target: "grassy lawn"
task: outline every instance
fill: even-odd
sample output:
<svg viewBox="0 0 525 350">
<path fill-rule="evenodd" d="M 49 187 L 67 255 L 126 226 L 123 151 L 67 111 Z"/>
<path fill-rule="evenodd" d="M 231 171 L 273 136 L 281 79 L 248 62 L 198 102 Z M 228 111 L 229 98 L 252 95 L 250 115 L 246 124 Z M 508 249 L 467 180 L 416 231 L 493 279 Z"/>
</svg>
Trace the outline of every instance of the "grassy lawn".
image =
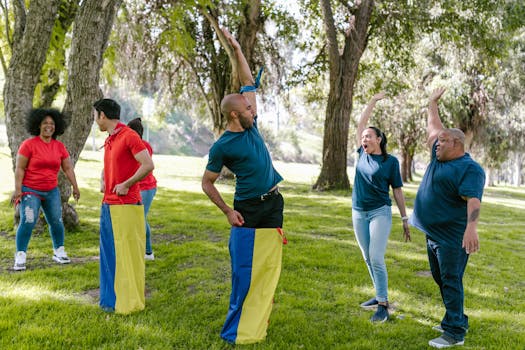
<svg viewBox="0 0 525 350">
<path fill-rule="evenodd" d="M 146 265 L 146 310 L 127 316 L 103 313 L 98 307 L 98 226 L 101 195 L 98 191 L 101 153 L 83 152 L 76 169 L 82 196 L 76 208 L 82 221 L 78 230 L 66 233 L 66 249 L 72 259 L 72 264 L 60 267 L 51 260 L 51 241 L 47 232 L 33 236 L 28 249 L 27 272 L 12 271 L 15 232 L 8 197 L 14 186 L 8 149 L 0 149 L 1 180 L 0 185 L 0 328 L 0 349 L 232 349 L 218 337 L 229 305 L 230 273 L 228 247 L 229 229 L 225 218 L 200 190 L 200 178 L 205 165 L 205 159 L 167 156 L 155 156 L 159 189 L 150 212 L 156 260 Z M 425 349 L 429 339 L 440 335 L 430 328 L 439 323 L 444 312 L 437 287 L 430 276 L 423 234 L 412 229 L 412 243 L 403 243 L 401 221 L 394 205 L 394 224 L 387 253 L 390 298 L 394 308 L 391 322 L 377 325 L 368 322 L 372 312 L 359 309 L 359 303 L 373 296 L 373 288 L 351 228 L 351 198 L 348 192 L 317 193 L 309 190 L 320 167 L 276 162 L 276 166 L 286 180 L 282 185 L 285 201 L 285 230 L 289 242 L 283 250 L 283 268 L 270 321 L 267 340 L 260 344 L 234 347 L 241 349 Z M 483 202 L 479 230 L 482 251 L 471 256 L 465 276 L 466 312 L 469 316 L 470 326 L 464 349 L 525 349 L 525 343 L 525 189 L 507 188 L 488 188 Z M 417 185 L 405 185 L 408 207 L 412 207 Z M 232 201 L 233 189 L 231 183 L 221 183 L 220 188 L 228 202 Z"/>
</svg>

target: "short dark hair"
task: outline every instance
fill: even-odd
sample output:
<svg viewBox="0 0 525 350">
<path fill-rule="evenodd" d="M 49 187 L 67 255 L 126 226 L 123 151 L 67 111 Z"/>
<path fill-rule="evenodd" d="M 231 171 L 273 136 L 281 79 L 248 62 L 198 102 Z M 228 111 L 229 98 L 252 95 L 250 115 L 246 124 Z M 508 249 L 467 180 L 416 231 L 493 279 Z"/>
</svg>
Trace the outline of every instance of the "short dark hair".
<svg viewBox="0 0 525 350">
<path fill-rule="evenodd" d="M 104 113 L 108 119 L 120 119 L 120 105 L 114 100 L 105 98 L 97 101 L 93 104 L 93 107 L 99 112 L 104 112 Z"/>
<path fill-rule="evenodd" d="M 65 116 L 61 112 L 56 109 L 50 109 L 39 108 L 30 110 L 26 117 L 26 130 L 32 135 L 36 136 L 40 135 L 40 126 L 43 120 L 48 116 L 52 118 L 55 124 L 55 130 L 52 136 L 53 140 L 57 138 L 57 136 L 62 135 L 67 127 Z"/>
<path fill-rule="evenodd" d="M 128 122 L 127 126 L 131 128 L 133 130 L 138 133 L 141 138 L 143 137 L 143 126 L 141 122 L 141 118 L 136 118 Z"/>
</svg>

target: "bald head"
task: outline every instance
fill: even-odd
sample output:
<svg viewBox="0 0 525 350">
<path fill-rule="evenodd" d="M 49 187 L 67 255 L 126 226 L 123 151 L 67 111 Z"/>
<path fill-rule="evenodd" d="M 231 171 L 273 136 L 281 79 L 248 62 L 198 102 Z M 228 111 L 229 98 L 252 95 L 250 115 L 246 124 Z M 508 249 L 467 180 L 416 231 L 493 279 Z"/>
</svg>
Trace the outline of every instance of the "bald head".
<svg viewBox="0 0 525 350">
<path fill-rule="evenodd" d="M 226 116 L 228 121 L 232 118 L 231 112 L 237 112 L 241 111 L 246 108 L 247 100 L 243 95 L 239 94 L 229 94 L 224 97 L 221 102 L 221 110 L 222 114 Z"/>
<path fill-rule="evenodd" d="M 451 139 L 458 141 L 464 148 L 465 140 L 465 135 L 463 131 L 457 128 L 448 128 L 450 129 L 445 129 L 445 132 L 449 132 L 447 133 L 453 138 Z"/>
<path fill-rule="evenodd" d="M 464 133 L 460 129 L 454 128 L 448 129 L 443 129 L 438 136 L 438 142 L 436 150 L 436 156 L 439 161 L 446 161 L 455 159 L 460 157 L 464 155 L 464 151 L 465 137 Z"/>
</svg>

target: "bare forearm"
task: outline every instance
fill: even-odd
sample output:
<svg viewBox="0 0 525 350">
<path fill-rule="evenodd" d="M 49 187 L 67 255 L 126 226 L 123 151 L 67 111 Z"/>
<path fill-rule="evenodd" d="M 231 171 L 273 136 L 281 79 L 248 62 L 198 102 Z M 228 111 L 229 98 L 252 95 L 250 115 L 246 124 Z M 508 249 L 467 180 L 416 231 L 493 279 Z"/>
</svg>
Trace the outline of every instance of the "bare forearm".
<svg viewBox="0 0 525 350">
<path fill-rule="evenodd" d="M 241 49 L 239 48 L 235 48 L 234 51 L 237 63 L 238 63 L 239 78 L 241 85 L 245 85 L 243 86 L 249 85 L 249 86 L 254 84 L 254 79 L 247 61 Z"/>
<path fill-rule="evenodd" d="M 470 198 L 467 203 L 467 225 L 474 225 L 474 227 L 476 227 L 479 219 L 480 213 L 480 201 L 476 198 Z"/>
<path fill-rule="evenodd" d="M 24 177 L 25 171 L 26 170 L 20 169 L 16 169 L 15 172 L 15 193 L 19 193 L 21 192 L 22 182 Z"/>
<path fill-rule="evenodd" d="M 145 177 L 152 171 L 153 171 L 153 164 L 141 164 L 141 165 L 133 175 L 125 181 L 124 182 L 124 183 L 128 188 L 144 178 Z"/>
<path fill-rule="evenodd" d="M 202 188 L 205 193 L 209 198 L 223 213 L 227 215 L 232 209 L 225 203 L 217 189 L 213 183 L 207 182 L 203 182 L 202 184 Z"/>
<path fill-rule="evenodd" d="M 397 188 L 393 190 L 394 198 L 398 207 L 401 217 L 405 217 L 407 216 L 405 202 L 404 196 L 402 191 L 401 188 Z"/>
<path fill-rule="evenodd" d="M 76 179 L 75 173 L 74 173 L 73 169 L 69 169 L 63 172 L 65 173 L 65 174 L 71 184 L 73 188 L 74 189 L 78 189 L 78 185 Z"/>
</svg>

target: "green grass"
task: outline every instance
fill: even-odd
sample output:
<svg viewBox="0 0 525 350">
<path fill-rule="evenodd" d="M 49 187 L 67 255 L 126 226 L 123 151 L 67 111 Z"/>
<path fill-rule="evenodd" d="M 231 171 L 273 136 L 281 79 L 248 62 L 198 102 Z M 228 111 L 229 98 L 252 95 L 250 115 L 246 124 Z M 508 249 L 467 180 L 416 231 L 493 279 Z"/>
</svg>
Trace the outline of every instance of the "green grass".
<svg viewBox="0 0 525 350">
<path fill-rule="evenodd" d="M 146 310 L 125 316 L 103 313 L 98 307 L 98 226 L 101 195 L 98 191 L 101 153 L 84 152 L 76 168 L 82 197 L 76 208 L 82 220 L 78 230 L 66 233 L 66 248 L 73 261 L 72 265 L 60 266 L 51 261 L 51 242 L 48 233 L 33 235 L 28 251 L 28 271 L 13 273 L 14 234 L 12 215 L 7 199 L 12 188 L 11 162 L 6 149 L 0 151 L 0 166 L 4 169 L 0 183 L 0 198 L 3 209 L 0 213 L 0 349 L 232 349 L 218 337 L 229 305 L 230 271 L 228 248 L 229 229 L 225 218 L 200 190 L 200 179 L 205 163 L 205 159 L 162 156 L 155 157 L 160 188 L 152 206 L 150 222 L 153 227 L 153 243 L 156 259 L 146 265 Z M 395 308 L 391 322 L 377 325 L 369 323 L 370 312 L 359 309 L 359 303 L 373 295 L 373 288 L 351 229 L 351 198 L 348 192 L 326 193 L 312 192 L 310 188 L 319 170 L 318 166 L 276 163 L 278 169 L 287 180 L 281 185 L 285 200 L 285 229 L 289 243 L 284 247 L 282 275 L 277 289 L 266 342 L 235 347 L 245 349 L 424 349 L 429 339 L 439 335 L 430 328 L 439 322 L 444 312 L 437 287 L 429 274 L 423 234 L 412 230 L 412 243 L 403 242 L 401 222 L 394 205 L 395 218 L 386 258 L 389 270 L 390 298 Z M 525 190 L 513 188 L 488 188 L 483 202 L 480 225 L 481 251 L 471 256 L 465 276 L 466 310 L 471 324 L 464 349 L 525 349 L 525 268 L 523 263 L 525 254 Z M 232 201 L 233 190 L 230 183 L 221 183 L 219 187 L 228 202 Z M 411 209 L 417 185 L 410 184 L 405 187 L 408 205 Z"/>
</svg>

